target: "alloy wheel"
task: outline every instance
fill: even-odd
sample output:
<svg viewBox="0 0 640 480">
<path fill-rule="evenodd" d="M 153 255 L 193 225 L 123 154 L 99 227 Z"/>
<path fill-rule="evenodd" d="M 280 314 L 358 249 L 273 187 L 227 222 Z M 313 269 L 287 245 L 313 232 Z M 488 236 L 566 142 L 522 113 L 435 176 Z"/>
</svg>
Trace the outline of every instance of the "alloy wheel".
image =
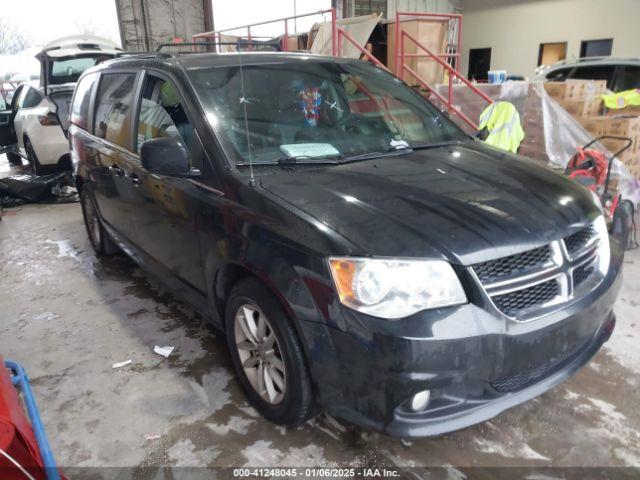
<svg viewBox="0 0 640 480">
<path fill-rule="evenodd" d="M 262 399 L 272 405 L 279 404 L 282 400 L 286 392 L 286 371 L 279 345 L 272 328 L 266 316 L 257 306 L 250 304 L 244 304 L 237 310 L 234 321 L 234 330 L 237 352 L 245 374 L 251 385 Z"/>
</svg>

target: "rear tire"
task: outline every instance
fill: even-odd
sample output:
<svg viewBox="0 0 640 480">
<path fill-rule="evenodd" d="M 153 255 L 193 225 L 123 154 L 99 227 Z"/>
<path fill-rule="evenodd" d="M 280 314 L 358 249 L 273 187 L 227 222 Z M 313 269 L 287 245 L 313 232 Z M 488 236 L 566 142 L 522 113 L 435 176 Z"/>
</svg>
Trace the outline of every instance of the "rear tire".
<svg viewBox="0 0 640 480">
<path fill-rule="evenodd" d="M 79 197 L 85 226 L 90 242 L 97 256 L 107 256 L 118 252 L 118 248 L 102 224 L 98 214 L 95 202 L 92 195 L 85 189 L 81 189 Z"/>
<path fill-rule="evenodd" d="M 311 418 L 314 412 L 314 397 L 311 381 L 302 347 L 290 319 L 280 304 L 267 288 L 256 279 L 249 278 L 240 281 L 231 291 L 226 307 L 225 316 L 226 335 L 233 362 L 241 384 L 250 404 L 266 418 L 276 424 L 290 426 L 298 425 Z M 246 323 L 248 317 L 250 322 Z"/>
<path fill-rule="evenodd" d="M 25 138 L 24 145 L 33 175 L 38 175 L 42 174 L 42 166 L 41 166 L 34 149 L 31 143 L 28 139 Z"/>
</svg>

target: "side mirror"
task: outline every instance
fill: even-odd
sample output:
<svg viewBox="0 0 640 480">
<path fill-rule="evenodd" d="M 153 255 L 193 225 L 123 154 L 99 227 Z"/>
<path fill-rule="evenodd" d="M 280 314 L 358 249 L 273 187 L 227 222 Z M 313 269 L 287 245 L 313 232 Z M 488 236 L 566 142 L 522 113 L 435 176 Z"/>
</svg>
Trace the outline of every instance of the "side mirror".
<svg viewBox="0 0 640 480">
<path fill-rule="evenodd" d="M 180 141 L 170 137 L 161 137 L 145 141 L 141 145 L 140 154 L 142 166 L 149 172 L 162 175 L 185 176 L 190 175 L 190 165 L 188 152 L 184 144 Z"/>
</svg>

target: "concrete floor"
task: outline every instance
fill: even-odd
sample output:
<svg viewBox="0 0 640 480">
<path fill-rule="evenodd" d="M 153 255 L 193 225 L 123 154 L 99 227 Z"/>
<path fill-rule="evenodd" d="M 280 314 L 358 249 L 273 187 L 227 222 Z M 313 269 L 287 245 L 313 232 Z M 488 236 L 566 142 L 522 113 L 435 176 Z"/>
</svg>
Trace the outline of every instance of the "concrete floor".
<svg viewBox="0 0 640 480">
<path fill-rule="evenodd" d="M 9 209 L 0 224 L 0 352 L 7 358 L 21 362 L 28 370 L 56 458 L 65 467 L 113 466 L 136 467 L 164 465 L 187 466 L 346 466 L 445 466 L 448 478 L 463 478 L 468 468 L 498 466 L 640 466 L 640 309 L 640 249 L 626 253 L 624 285 L 616 307 L 618 322 L 614 335 L 593 361 L 566 383 L 541 396 L 480 425 L 437 438 L 406 442 L 347 426 L 323 415 L 296 429 L 278 428 L 263 419 L 246 403 L 232 368 L 223 338 L 122 255 L 100 261 L 93 255 L 83 226 L 79 204 L 60 205 L 30 205 Z M 174 345 L 177 350 L 166 360 L 152 352 L 154 345 Z M 116 370 L 111 364 L 131 359 L 133 364 Z"/>
</svg>

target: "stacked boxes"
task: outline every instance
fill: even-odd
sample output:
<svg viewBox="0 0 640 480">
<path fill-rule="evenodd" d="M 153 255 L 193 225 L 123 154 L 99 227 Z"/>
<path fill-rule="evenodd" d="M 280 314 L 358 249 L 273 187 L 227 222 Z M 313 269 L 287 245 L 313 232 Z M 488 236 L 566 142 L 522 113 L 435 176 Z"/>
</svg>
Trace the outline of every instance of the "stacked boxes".
<svg viewBox="0 0 640 480">
<path fill-rule="evenodd" d="M 632 142 L 631 146 L 619 155 L 618 157 L 635 177 L 640 177 L 640 116 L 621 116 L 616 116 L 606 117 L 604 134 L 606 135 L 629 138 Z M 610 151 L 614 153 L 619 150 L 626 144 L 623 140 L 605 139 L 601 143 Z"/>
<path fill-rule="evenodd" d="M 564 82 L 544 82 L 545 91 L 553 98 L 587 130 L 594 138 L 605 135 L 631 138 L 632 145 L 618 156 L 632 174 L 640 178 L 640 107 L 630 107 L 620 110 L 612 110 L 602 114 L 603 106 L 600 96 L 606 91 L 606 81 L 590 81 L 568 80 Z M 624 147 L 625 142 L 620 140 L 604 139 L 600 143 L 612 153 L 615 153 Z"/>
<path fill-rule="evenodd" d="M 602 109 L 602 102 L 600 95 L 606 90 L 606 81 L 594 81 L 568 80 L 564 82 L 544 82 L 546 92 L 559 103 L 575 118 L 579 121 L 581 118 L 590 117 L 598 115 Z"/>
</svg>

